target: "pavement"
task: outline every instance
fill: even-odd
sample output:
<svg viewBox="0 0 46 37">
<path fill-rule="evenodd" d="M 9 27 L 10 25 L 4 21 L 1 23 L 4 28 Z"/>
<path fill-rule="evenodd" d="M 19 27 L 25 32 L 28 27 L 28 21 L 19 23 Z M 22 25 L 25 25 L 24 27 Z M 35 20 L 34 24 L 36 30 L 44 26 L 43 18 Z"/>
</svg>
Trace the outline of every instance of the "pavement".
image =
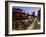
<svg viewBox="0 0 46 37">
<path fill-rule="evenodd" d="M 34 21 L 27 29 L 27 30 L 31 30 L 34 26 L 36 21 L 37 21 L 37 19 L 36 17 Z"/>
</svg>

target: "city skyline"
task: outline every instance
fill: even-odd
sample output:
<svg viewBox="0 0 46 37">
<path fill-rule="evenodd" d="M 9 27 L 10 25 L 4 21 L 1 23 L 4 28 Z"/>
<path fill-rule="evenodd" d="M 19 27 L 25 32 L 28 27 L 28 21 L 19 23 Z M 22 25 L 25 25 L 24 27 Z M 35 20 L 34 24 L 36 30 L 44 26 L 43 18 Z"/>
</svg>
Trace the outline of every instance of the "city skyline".
<svg viewBox="0 0 46 37">
<path fill-rule="evenodd" d="M 14 8 L 18 8 L 22 9 L 23 12 L 27 13 L 32 14 L 32 12 L 35 12 L 35 15 L 37 15 L 39 9 L 40 11 L 40 8 L 38 7 L 28 7 L 16 6 L 11 7 Z"/>
</svg>

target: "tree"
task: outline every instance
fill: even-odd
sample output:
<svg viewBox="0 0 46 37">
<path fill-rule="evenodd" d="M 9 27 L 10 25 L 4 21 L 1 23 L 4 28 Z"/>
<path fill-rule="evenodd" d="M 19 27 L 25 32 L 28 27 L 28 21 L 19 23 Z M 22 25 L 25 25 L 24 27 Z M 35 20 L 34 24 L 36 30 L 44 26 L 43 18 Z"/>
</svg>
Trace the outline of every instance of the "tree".
<svg viewBox="0 0 46 37">
<path fill-rule="evenodd" d="M 40 10 L 38 10 L 38 17 L 40 17 Z"/>
<path fill-rule="evenodd" d="M 38 20 L 40 20 L 40 10 L 38 10 Z"/>
<path fill-rule="evenodd" d="M 35 12 L 32 12 L 32 15 L 35 16 Z"/>
</svg>

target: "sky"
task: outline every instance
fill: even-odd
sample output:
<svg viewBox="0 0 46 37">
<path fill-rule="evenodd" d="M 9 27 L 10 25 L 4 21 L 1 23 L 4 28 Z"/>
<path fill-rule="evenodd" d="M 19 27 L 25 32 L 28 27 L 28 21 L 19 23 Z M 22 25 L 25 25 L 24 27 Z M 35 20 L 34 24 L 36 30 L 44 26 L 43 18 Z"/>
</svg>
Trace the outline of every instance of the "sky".
<svg viewBox="0 0 46 37">
<path fill-rule="evenodd" d="M 35 15 L 37 15 L 39 9 L 40 11 L 40 8 L 38 7 L 27 7 L 17 6 L 13 6 L 13 8 L 19 8 L 23 10 L 23 12 L 24 10 L 26 14 L 27 13 L 32 14 L 30 13 L 35 12 Z"/>
</svg>

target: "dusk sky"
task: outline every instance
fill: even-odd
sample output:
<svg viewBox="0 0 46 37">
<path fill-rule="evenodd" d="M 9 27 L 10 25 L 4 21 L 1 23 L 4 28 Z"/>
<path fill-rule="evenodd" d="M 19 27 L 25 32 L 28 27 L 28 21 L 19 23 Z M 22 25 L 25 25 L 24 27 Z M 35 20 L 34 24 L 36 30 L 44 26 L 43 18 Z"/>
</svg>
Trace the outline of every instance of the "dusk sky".
<svg viewBox="0 0 46 37">
<path fill-rule="evenodd" d="M 27 7 L 17 6 L 13 6 L 13 8 L 19 8 L 23 10 L 24 11 L 26 12 L 24 13 L 28 13 L 28 11 L 30 15 L 32 12 L 36 12 L 35 13 L 36 16 L 39 9 L 40 11 L 40 8 L 38 7 Z"/>
</svg>

